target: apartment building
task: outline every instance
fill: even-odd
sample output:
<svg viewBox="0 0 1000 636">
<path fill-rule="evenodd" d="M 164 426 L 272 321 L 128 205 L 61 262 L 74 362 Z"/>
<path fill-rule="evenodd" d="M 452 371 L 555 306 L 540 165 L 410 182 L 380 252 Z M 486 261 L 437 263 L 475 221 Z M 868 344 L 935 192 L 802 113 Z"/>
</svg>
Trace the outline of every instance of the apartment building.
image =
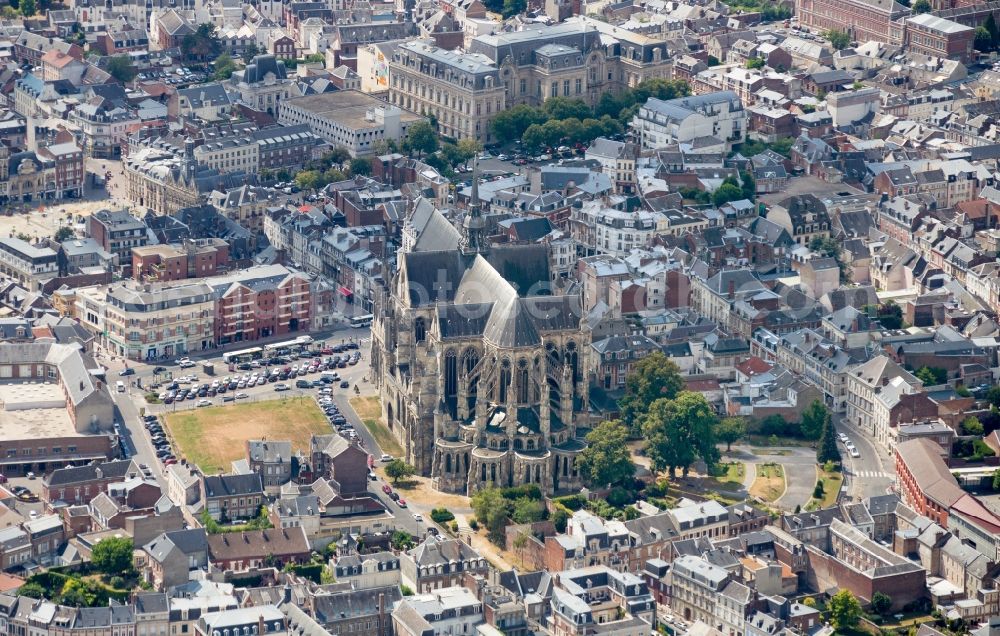
<svg viewBox="0 0 1000 636">
<path fill-rule="evenodd" d="M 200 281 L 193 281 L 185 284 L 167 286 L 161 285 L 126 283 L 105 287 L 82 288 L 77 291 L 76 314 L 83 325 L 98 335 L 102 345 L 113 354 L 133 360 L 153 360 L 207 349 L 214 341 L 215 292 L 210 285 Z"/>
<path fill-rule="evenodd" d="M 257 473 L 244 474 L 216 475 L 205 476 L 202 481 L 202 498 L 209 515 L 217 521 L 231 521 L 254 518 L 259 514 L 264 495 L 264 489 L 261 475 Z"/>
<path fill-rule="evenodd" d="M 113 285 L 77 289 L 75 311 L 82 324 L 100 337 L 103 345 L 115 354 L 134 360 L 153 360 L 203 350 L 215 345 L 254 340 L 275 335 L 308 330 L 317 311 L 313 304 L 312 284 L 308 277 L 279 265 L 254 267 L 221 276 L 168 283 L 139 283 L 131 281 Z"/>
<path fill-rule="evenodd" d="M 229 267 L 229 245 L 223 239 L 199 239 L 187 241 L 179 245 L 152 245 L 132 248 L 132 276 L 136 281 L 162 282 L 213 276 L 218 274 Z"/>
<path fill-rule="evenodd" d="M 87 232 L 104 250 L 115 256 L 119 264 L 131 263 L 131 252 L 132 248 L 146 245 L 148 240 L 146 224 L 132 215 L 126 210 L 113 211 L 109 210 L 101 210 L 88 217 L 87 224 Z"/>
<path fill-rule="evenodd" d="M 875 397 L 893 378 L 901 377 L 910 385 L 919 386 L 920 381 L 887 356 L 880 355 L 851 368 L 846 377 L 847 400 L 846 409 L 847 421 L 865 431 L 875 433 L 874 403 Z"/>
<path fill-rule="evenodd" d="M 490 58 L 480 53 L 464 53 L 442 49 L 427 40 L 415 40 L 399 44 L 389 64 L 389 100 L 394 106 L 436 117 L 441 134 L 459 139 L 473 139 L 487 144 L 493 141 L 490 126 L 492 119 L 506 108 L 505 88 L 500 79 L 499 70 Z"/>
<path fill-rule="evenodd" d="M 632 121 L 633 128 L 639 133 L 642 147 L 646 149 L 657 149 L 671 144 L 691 142 L 700 138 L 713 137 L 729 146 L 743 142 L 746 137 L 748 116 L 737 94 L 731 90 L 665 100 L 650 97 L 639 109 Z"/>
<path fill-rule="evenodd" d="M 36 247 L 17 237 L 0 238 L 0 272 L 7 277 L 14 279 L 31 291 L 38 291 L 43 281 L 57 277 L 59 272 L 57 252 L 47 247 Z"/>
</svg>

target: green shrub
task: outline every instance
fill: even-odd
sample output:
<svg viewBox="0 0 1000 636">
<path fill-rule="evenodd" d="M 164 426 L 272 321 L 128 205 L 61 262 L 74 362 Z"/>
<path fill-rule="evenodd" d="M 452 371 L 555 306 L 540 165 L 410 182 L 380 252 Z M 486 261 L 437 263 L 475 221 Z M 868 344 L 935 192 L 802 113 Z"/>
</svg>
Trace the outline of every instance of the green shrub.
<svg viewBox="0 0 1000 636">
<path fill-rule="evenodd" d="M 563 506 L 571 512 L 574 512 L 584 508 L 587 502 L 586 498 L 582 495 L 570 495 L 562 497 L 556 498 L 554 502 Z"/>
<path fill-rule="evenodd" d="M 432 520 L 436 523 L 445 523 L 454 520 L 454 514 L 445 508 L 436 508 L 431 511 L 430 515 Z"/>
<path fill-rule="evenodd" d="M 821 479 L 816 482 L 814 489 L 813 497 L 817 499 L 821 499 L 824 495 L 824 487 L 823 480 Z"/>
<path fill-rule="evenodd" d="M 450 528 L 452 532 L 457 534 L 459 530 L 459 526 L 457 522 L 458 521 L 452 521 L 450 525 Z"/>
<path fill-rule="evenodd" d="M 470 528 L 474 531 L 478 531 L 479 527 L 479 525 L 478 521 L 474 518 L 473 518 L 469 520 L 469 522 Z"/>
<path fill-rule="evenodd" d="M 635 501 L 635 493 L 632 492 L 621 487 L 616 487 L 611 490 L 607 497 L 607 501 L 613 506 L 620 507 L 631 504 Z"/>
</svg>

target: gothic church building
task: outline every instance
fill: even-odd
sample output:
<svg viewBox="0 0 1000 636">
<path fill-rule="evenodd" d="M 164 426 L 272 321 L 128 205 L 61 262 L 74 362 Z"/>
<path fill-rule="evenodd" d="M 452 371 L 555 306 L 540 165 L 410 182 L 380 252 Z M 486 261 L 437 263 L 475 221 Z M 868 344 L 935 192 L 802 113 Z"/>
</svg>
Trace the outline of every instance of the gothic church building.
<svg viewBox="0 0 1000 636">
<path fill-rule="evenodd" d="M 372 374 L 381 396 L 383 416 L 406 453 L 404 459 L 433 480 L 435 489 L 470 495 L 486 487 L 536 484 L 546 493 L 578 491 L 583 483 L 574 462 L 585 445 L 588 396 L 583 357 L 590 346 L 590 333 L 583 328 L 580 294 L 566 291 L 550 272 L 548 248 L 543 244 L 486 246 L 485 225 L 475 193 L 461 232 L 427 201 L 418 200 L 406 224 L 396 273 L 376 308 L 373 327 Z"/>
</svg>

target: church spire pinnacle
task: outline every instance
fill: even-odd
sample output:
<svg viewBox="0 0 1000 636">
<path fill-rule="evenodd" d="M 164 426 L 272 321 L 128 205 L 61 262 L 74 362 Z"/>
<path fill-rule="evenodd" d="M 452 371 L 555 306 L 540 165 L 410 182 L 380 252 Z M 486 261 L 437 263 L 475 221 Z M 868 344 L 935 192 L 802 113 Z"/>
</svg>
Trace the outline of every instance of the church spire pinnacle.
<svg viewBox="0 0 1000 636">
<path fill-rule="evenodd" d="M 479 181 L 478 158 L 473 162 L 472 187 L 468 213 L 463 221 L 463 242 L 466 253 L 482 253 L 486 248 L 485 242 L 486 222 L 482 214 L 481 203 L 479 196 Z"/>
</svg>

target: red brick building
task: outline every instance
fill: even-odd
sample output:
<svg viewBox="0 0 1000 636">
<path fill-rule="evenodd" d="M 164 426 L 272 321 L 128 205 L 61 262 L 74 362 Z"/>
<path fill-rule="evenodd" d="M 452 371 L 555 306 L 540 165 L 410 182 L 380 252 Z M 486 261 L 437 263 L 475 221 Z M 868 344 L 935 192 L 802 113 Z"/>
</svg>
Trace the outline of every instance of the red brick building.
<svg viewBox="0 0 1000 636">
<path fill-rule="evenodd" d="M 145 281 L 170 281 L 218 275 L 229 264 L 229 245 L 221 239 L 201 239 L 196 241 L 189 241 L 181 245 L 156 245 L 136 247 L 132 248 L 132 272 L 134 280 Z"/>
<path fill-rule="evenodd" d="M 275 276 L 256 278 L 242 278 L 229 283 L 218 299 L 216 309 L 215 331 L 217 344 L 226 344 L 309 330 L 312 317 L 312 307 L 309 280 L 304 274 L 287 272 Z"/>
<path fill-rule="evenodd" d="M 965 495 L 950 472 L 942 454 L 942 449 L 930 439 L 918 438 L 901 443 L 897 446 L 895 456 L 896 471 L 898 476 L 899 494 L 904 502 L 919 513 L 931 519 L 943 527 L 948 528 L 948 516 L 950 507 Z"/>
<path fill-rule="evenodd" d="M 795 13 L 798 17 L 801 25 L 813 30 L 830 30 L 847 31 L 854 40 L 861 42 L 873 41 L 899 44 L 893 41 L 892 24 L 910 15 L 912 10 L 893 0 L 797 0 Z"/>
<path fill-rule="evenodd" d="M 975 28 L 927 13 L 906 19 L 905 44 L 911 52 L 960 61 L 966 63 L 972 60 L 974 53 Z"/>
<path fill-rule="evenodd" d="M 129 473 L 138 474 L 138 469 L 130 459 L 65 468 L 55 470 L 43 478 L 40 497 L 49 504 L 59 501 L 74 504 L 85 504 L 101 493 L 106 491 L 109 484 L 123 481 Z"/>
</svg>

